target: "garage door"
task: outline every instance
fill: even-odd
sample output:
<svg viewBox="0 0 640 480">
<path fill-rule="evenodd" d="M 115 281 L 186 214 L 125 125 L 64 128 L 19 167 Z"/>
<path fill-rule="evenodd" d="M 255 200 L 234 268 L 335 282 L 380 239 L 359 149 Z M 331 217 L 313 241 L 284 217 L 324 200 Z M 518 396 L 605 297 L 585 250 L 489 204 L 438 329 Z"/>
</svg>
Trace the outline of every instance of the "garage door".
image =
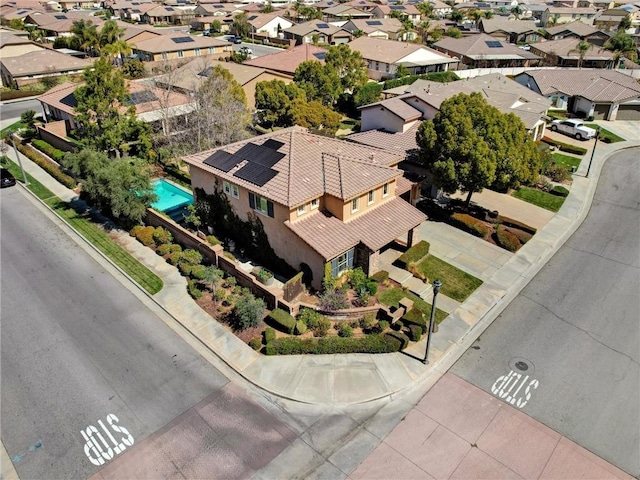
<svg viewBox="0 0 640 480">
<path fill-rule="evenodd" d="M 606 104 L 596 104 L 594 111 L 594 119 L 597 120 L 603 120 L 607 118 L 609 111 L 610 105 Z"/>
<path fill-rule="evenodd" d="M 618 109 L 618 114 L 617 112 L 616 120 L 621 120 L 640 121 L 640 105 L 620 105 Z"/>
</svg>

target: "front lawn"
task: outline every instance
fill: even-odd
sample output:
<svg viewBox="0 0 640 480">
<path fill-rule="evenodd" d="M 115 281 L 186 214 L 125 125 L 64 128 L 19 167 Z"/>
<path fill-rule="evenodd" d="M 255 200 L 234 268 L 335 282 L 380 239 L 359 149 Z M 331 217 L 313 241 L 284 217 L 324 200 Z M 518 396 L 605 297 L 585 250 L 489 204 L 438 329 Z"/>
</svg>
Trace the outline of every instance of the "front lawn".
<svg viewBox="0 0 640 480">
<path fill-rule="evenodd" d="M 424 313 L 426 318 L 430 318 L 431 312 L 431 306 L 421 298 L 410 292 L 401 288 L 395 287 L 393 288 L 386 288 L 377 293 L 376 297 L 379 302 L 389 307 L 398 307 L 400 300 L 405 297 L 413 301 L 414 303 L 414 307 L 419 309 Z M 448 313 L 436 308 L 435 317 L 436 323 L 439 324 L 448 316 Z"/>
<path fill-rule="evenodd" d="M 571 171 L 572 168 L 578 169 L 579 166 L 582 159 L 581 157 L 572 156 L 559 153 L 553 153 L 552 156 L 553 160 L 557 166 L 565 168 L 567 171 Z"/>
<path fill-rule="evenodd" d="M 600 129 L 599 139 L 606 143 L 613 143 L 618 142 L 625 141 L 625 139 L 601 127 L 596 124 L 585 124 L 594 129 Z"/>
<path fill-rule="evenodd" d="M 557 196 L 534 188 L 526 187 L 522 187 L 512 193 L 513 196 L 527 202 L 554 212 L 558 211 L 564 202 L 565 197 Z"/>
<path fill-rule="evenodd" d="M 432 283 L 436 278 L 442 281 L 442 286 L 441 291 L 444 295 L 460 302 L 462 302 L 483 283 L 481 280 L 430 254 L 428 257 L 417 265 L 417 270 Z"/>
</svg>

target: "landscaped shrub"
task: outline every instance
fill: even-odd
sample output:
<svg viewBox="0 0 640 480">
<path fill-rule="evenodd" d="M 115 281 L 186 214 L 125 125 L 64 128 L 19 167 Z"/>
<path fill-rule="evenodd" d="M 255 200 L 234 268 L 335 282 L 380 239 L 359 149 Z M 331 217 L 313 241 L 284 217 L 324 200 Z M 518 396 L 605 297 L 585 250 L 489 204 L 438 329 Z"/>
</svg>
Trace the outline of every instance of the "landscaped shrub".
<svg viewBox="0 0 640 480">
<path fill-rule="evenodd" d="M 338 322 L 336 326 L 336 330 L 338 331 L 338 335 L 341 337 L 352 337 L 353 335 L 353 328 L 346 322 Z"/>
<path fill-rule="evenodd" d="M 174 253 L 178 253 L 182 252 L 182 248 L 181 245 L 177 244 L 164 244 L 159 246 L 156 250 L 156 253 L 161 256 L 165 256 L 165 255 Z"/>
<path fill-rule="evenodd" d="M 370 279 L 378 283 L 378 284 L 387 282 L 389 277 L 389 272 L 384 270 L 380 270 L 371 276 Z"/>
<path fill-rule="evenodd" d="M 190 276 L 194 265 L 181 261 L 178 264 L 178 268 L 183 276 Z"/>
<path fill-rule="evenodd" d="M 299 320 L 298 320 L 295 325 L 295 334 L 297 335 L 301 335 L 307 332 L 307 326 L 303 321 Z"/>
<path fill-rule="evenodd" d="M 392 332 L 388 332 L 384 335 L 387 335 L 400 341 L 400 350 L 404 350 L 408 345 L 410 341 L 409 337 L 405 334 L 401 332 L 397 331 L 390 331 Z"/>
<path fill-rule="evenodd" d="M 195 250 L 191 249 L 187 249 L 182 252 L 182 256 L 181 263 L 187 263 L 191 265 L 196 265 L 202 263 L 202 254 Z"/>
<path fill-rule="evenodd" d="M 65 152 L 54 147 L 48 143 L 42 140 L 38 139 L 34 139 L 31 143 L 36 148 L 47 155 L 55 161 L 60 163 L 64 156 Z"/>
<path fill-rule="evenodd" d="M 385 320 L 380 320 L 377 325 L 377 329 L 379 332 L 383 332 L 389 328 L 389 322 Z"/>
<path fill-rule="evenodd" d="M 372 280 L 369 280 L 366 284 L 366 288 L 370 295 L 376 295 L 376 294 L 378 290 L 378 283 Z"/>
<path fill-rule="evenodd" d="M 508 227 L 512 227 L 526 232 L 533 235 L 537 232 L 536 228 L 524 223 L 506 216 L 498 216 L 497 223 L 501 224 Z"/>
<path fill-rule="evenodd" d="M 227 297 L 227 292 L 223 289 L 216 289 L 214 296 L 215 301 L 218 302 L 223 302 Z"/>
<path fill-rule="evenodd" d="M 360 291 L 357 292 L 356 297 L 352 302 L 355 307 L 364 307 L 368 305 L 370 300 L 370 295 L 366 288 L 363 287 Z"/>
<path fill-rule="evenodd" d="M 199 280 L 203 280 L 206 276 L 207 268 L 205 265 L 200 264 L 198 265 L 194 265 L 190 266 L 190 276 L 191 276 L 195 279 Z"/>
<path fill-rule="evenodd" d="M 366 286 L 367 277 L 362 268 L 358 267 L 358 268 L 353 269 L 349 272 L 348 277 L 350 286 L 357 291 L 358 290 Z"/>
<path fill-rule="evenodd" d="M 562 182 L 571 179 L 571 176 L 569 172 L 565 167 L 559 166 L 556 164 L 549 164 L 543 173 L 546 176 L 557 182 Z"/>
<path fill-rule="evenodd" d="M 507 230 L 503 228 L 498 228 L 495 234 L 496 243 L 501 247 L 506 249 L 511 252 L 517 251 L 521 246 L 521 244 L 517 236 Z"/>
<path fill-rule="evenodd" d="M 404 326 L 404 324 L 402 320 L 399 320 L 392 324 L 392 328 L 397 331 L 401 330 Z"/>
<path fill-rule="evenodd" d="M 146 246 L 150 246 L 154 244 L 154 238 L 153 238 L 155 230 L 153 226 L 146 226 L 136 230 L 136 237 L 142 244 Z"/>
<path fill-rule="evenodd" d="M 207 242 L 211 245 L 219 245 L 222 243 L 213 235 L 208 235 L 206 236 Z"/>
<path fill-rule="evenodd" d="M 264 337 L 264 342 L 265 344 L 269 344 L 271 342 L 276 339 L 276 333 L 274 329 L 270 327 L 267 327 L 264 331 L 263 333 Z"/>
<path fill-rule="evenodd" d="M 233 288 L 235 287 L 237 282 L 236 278 L 232 276 L 228 276 L 225 280 L 225 286 L 229 288 Z"/>
<path fill-rule="evenodd" d="M 235 256 L 230 252 L 226 251 L 224 251 L 223 254 L 224 257 L 234 262 L 234 263 L 238 261 L 237 260 Z"/>
<path fill-rule="evenodd" d="M 461 213 L 454 213 L 451 217 L 452 221 L 455 225 L 471 234 L 479 237 L 486 238 L 492 230 L 488 226 L 479 220 L 475 218 L 470 215 Z"/>
<path fill-rule="evenodd" d="M 198 288 L 197 283 L 195 280 L 189 280 L 188 283 L 188 291 L 191 296 L 195 299 L 197 299 L 201 298 L 203 294 L 201 290 Z"/>
<path fill-rule="evenodd" d="M 182 251 L 177 251 L 171 253 L 167 256 L 166 261 L 170 264 L 175 266 L 179 264 L 181 261 L 183 253 Z"/>
<path fill-rule="evenodd" d="M 420 341 L 423 331 L 421 326 L 417 325 L 410 325 L 409 328 L 409 336 L 412 341 L 416 342 Z"/>
<path fill-rule="evenodd" d="M 377 324 L 376 319 L 376 315 L 373 313 L 367 313 L 358 322 L 360 327 L 363 331 L 368 332 L 372 331 L 373 329 L 376 325 Z"/>
<path fill-rule="evenodd" d="M 57 166 L 49 161 L 41 154 L 25 146 L 20 143 L 16 142 L 16 148 L 22 153 L 38 165 L 59 182 L 68 188 L 73 189 L 77 187 L 77 183 L 75 179 L 61 171 Z"/>
<path fill-rule="evenodd" d="M 417 325 L 422 327 L 426 327 L 427 323 L 427 318 L 421 310 L 417 308 L 413 308 L 403 316 L 401 320 L 404 326 Z"/>
<path fill-rule="evenodd" d="M 587 149 L 577 146 L 565 143 L 555 140 L 553 140 L 547 137 L 543 137 L 542 141 L 552 146 L 556 147 L 562 151 L 579 155 L 584 155 L 587 153 Z"/>
<path fill-rule="evenodd" d="M 256 351 L 260 350 L 262 347 L 262 342 L 260 338 L 259 337 L 255 337 L 249 341 L 249 346 Z"/>
<path fill-rule="evenodd" d="M 411 247 L 397 259 L 399 262 L 406 266 L 417 263 L 429 254 L 430 245 L 427 241 L 422 240 Z"/>
<path fill-rule="evenodd" d="M 563 197 L 567 197 L 569 193 L 569 190 L 563 186 L 557 185 L 552 188 L 549 192 L 551 194 Z"/>
<path fill-rule="evenodd" d="M 293 334 L 296 326 L 296 322 L 295 318 L 285 311 L 281 309 L 275 309 L 269 314 L 269 318 L 274 325 L 279 329 L 289 334 Z"/>
<path fill-rule="evenodd" d="M 319 299 L 320 301 L 320 307 L 324 310 L 330 312 L 338 310 L 347 309 L 349 306 L 349 302 L 347 298 L 345 293 L 339 290 L 335 290 L 333 291 L 327 291 L 322 294 Z"/>
<path fill-rule="evenodd" d="M 244 329 L 255 327 L 259 324 L 263 317 L 266 305 L 263 299 L 257 298 L 250 294 L 240 297 L 236 303 L 233 310 L 232 325 L 236 330 L 246 330 Z"/>
<path fill-rule="evenodd" d="M 331 323 L 329 319 L 322 315 L 318 314 L 307 319 L 307 325 L 309 329 L 313 332 L 315 337 L 322 337 L 326 336 L 328 332 L 331 327 Z"/>
<path fill-rule="evenodd" d="M 289 337 L 279 338 L 267 344 L 266 355 L 321 354 L 373 353 L 389 353 L 398 351 L 401 344 L 397 339 L 391 339 L 384 335 L 370 335 L 359 338 L 329 337 L 318 339 Z"/>
<path fill-rule="evenodd" d="M 155 228 L 153 235 L 153 240 L 156 245 L 169 244 L 173 241 L 173 236 L 169 230 L 159 226 Z"/>
<path fill-rule="evenodd" d="M 505 227 L 505 230 L 508 231 L 517 237 L 519 241 L 522 245 L 526 244 L 532 237 L 533 236 L 529 233 L 518 229 Z"/>
</svg>

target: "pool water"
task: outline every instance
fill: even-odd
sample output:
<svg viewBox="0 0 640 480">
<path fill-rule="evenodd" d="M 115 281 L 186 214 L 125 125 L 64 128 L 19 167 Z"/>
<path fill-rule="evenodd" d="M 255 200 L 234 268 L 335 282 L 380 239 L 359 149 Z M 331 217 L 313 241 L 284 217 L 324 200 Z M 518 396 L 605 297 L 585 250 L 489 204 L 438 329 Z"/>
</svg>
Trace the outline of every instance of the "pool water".
<svg viewBox="0 0 640 480">
<path fill-rule="evenodd" d="M 162 212 L 167 212 L 183 208 L 189 205 L 193 204 L 193 196 L 191 193 L 168 182 L 163 179 L 158 179 L 153 182 L 154 193 L 158 196 L 158 200 L 151 205 L 155 209 Z"/>
</svg>

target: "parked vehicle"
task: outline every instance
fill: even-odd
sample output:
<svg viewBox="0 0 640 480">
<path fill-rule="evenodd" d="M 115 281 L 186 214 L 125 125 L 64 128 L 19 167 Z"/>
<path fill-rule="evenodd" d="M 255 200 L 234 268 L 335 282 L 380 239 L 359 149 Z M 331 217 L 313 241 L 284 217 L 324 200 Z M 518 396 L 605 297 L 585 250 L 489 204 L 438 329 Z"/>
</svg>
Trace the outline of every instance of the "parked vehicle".
<svg viewBox="0 0 640 480">
<path fill-rule="evenodd" d="M 0 168 L 0 188 L 9 187 L 9 186 L 13 186 L 16 184 L 16 180 L 12 174 L 6 169 L 4 168 Z"/>
<path fill-rule="evenodd" d="M 557 119 L 552 122 L 550 130 L 559 132 L 574 137 L 579 140 L 593 138 L 596 134 L 596 130 L 585 125 L 581 120 L 575 119 Z"/>
<path fill-rule="evenodd" d="M 253 55 L 253 51 L 249 47 L 245 46 L 242 46 L 239 51 L 244 54 L 249 56 Z"/>
<path fill-rule="evenodd" d="M 241 44 L 242 42 L 242 37 L 236 36 L 237 37 L 233 38 L 233 43 L 236 44 Z"/>
</svg>

